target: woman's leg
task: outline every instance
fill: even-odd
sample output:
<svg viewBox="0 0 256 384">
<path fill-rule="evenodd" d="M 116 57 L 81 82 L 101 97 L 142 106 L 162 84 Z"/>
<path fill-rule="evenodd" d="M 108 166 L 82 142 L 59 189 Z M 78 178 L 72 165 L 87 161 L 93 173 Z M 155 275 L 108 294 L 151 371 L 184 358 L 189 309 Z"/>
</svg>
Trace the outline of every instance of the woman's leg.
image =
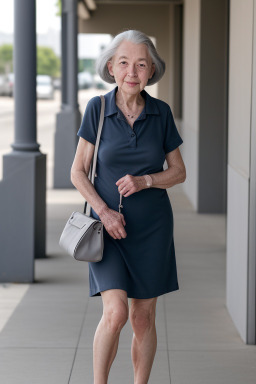
<svg viewBox="0 0 256 384">
<path fill-rule="evenodd" d="M 103 304 L 103 314 L 94 336 L 93 353 L 94 384 L 107 384 L 109 372 L 117 352 L 119 337 L 121 330 L 127 321 L 129 311 L 127 295 L 126 291 L 116 289 L 114 290 L 109 290 L 101 292 Z"/>
<path fill-rule="evenodd" d="M 134 334 L 133 333 L 132 348 L 132 358 L 134 370 L 134 384 L 147 384 L 155 356 L 157 344 L 157 338 L 155 324 L 156 303 L 157 297 L 152 299 L 132 299 L 130 309 L 129 315 Z"/>
</svg>

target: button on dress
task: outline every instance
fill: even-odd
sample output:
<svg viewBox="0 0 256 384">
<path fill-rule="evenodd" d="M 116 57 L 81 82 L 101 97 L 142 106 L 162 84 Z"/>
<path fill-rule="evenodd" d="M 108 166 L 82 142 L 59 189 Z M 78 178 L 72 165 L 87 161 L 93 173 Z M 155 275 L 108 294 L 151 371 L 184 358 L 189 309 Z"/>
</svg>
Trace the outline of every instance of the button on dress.
<svg viewBox="0 0 256 384">
<path fill-rule="evenodd" d="M 126 221 L 125 229 L 128 236 L 124 239 L 113 239 L 104 228 L 103 232 L 104 240 L 104 246 L 103 259 L 96 263 L 89 263 L 90 296 L 97 296 L 103 291 L 111 289 L 120 289 L 125 290 L 130 298 L 146 299 L 155 297 L 179 289 L 177 274 L 174 242 L 173 235 L 173 214 L 171 204 L 166 189 L 156 188 L 146 188 L 122 199 L 122 212 Z M 120 109 L 116 105 L 115 96 L 117 91 L 117 87 L 105 95 L 105 110 L 104 121 L 99 148 L 94 186 L 97 192 L 110 208 L 118 211 L 120 196 L 116 182 L 122 177 L 128 174 L 135 176 L 162 172 L 166 154 L 174 150 L 183 142 L 177 130 L 170 107 L 164 102 L 152 97 L 144 90 L 140 93 L 145 100 L 145 107 L 135 122 L 132 130 Z M 100 97 L 93 97 L 87 105 L 82 122 L 77 134 L 81 137 L 95 145 L 99 120 L 101 104 Z M 91 208 L 91 214 L 94 218 L 99 219 L 95 211 Z"/>
</svg>

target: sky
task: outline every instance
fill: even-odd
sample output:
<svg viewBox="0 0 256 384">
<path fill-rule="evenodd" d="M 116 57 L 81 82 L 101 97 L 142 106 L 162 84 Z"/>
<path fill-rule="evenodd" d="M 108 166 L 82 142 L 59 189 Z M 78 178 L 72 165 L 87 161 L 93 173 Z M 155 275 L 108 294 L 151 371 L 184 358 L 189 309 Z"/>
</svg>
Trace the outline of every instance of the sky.
<svg viewBox="0 0 256 384">
<path fill-rule="evenodd" d="M 57 9 L 56 5 L 56 0 L 36 0 L 36 9 L 37 21 L 36 19 L 37 34 L 46 34 L 50 29 L 59 32 L 61 28 L 61 20 L 60 16 L 56 16 Z M 85 57 L 95 58 L 99 55 L 100 51 L 100 46 L 106 45 L 111 41 L 111 37 L 108 35 L 89 35 L 81 34 L 78 38 L 78 56 L 81 58 L 87 58 Z M 14 0 L 0 0 L 0 32 L 9 34 L 13 34 L 14 26 Z M 52 41 L 53 46 L 52 47 L 54 50 L 54 45 Z"/>
<path fill-rule="evenodd" d="M 41 34 L 45 33 L 50 29 L 60 30 L 60 17 L 56 16 L 57 7 L 55 6 L 56 0 L 36 0 L 37 26 L 37 33 Z M 6 33 L 13 33 L 14 23 L 14 0 L 0 0 L 0 31 Z"/>
</svg>

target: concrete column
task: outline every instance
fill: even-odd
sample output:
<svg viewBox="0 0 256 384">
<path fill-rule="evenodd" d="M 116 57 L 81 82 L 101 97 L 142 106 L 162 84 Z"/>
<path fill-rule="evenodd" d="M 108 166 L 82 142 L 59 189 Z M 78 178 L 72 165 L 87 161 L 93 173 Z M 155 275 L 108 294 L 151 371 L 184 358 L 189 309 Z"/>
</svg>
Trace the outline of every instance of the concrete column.
<svg viewBox="0 0 256 384">
<path fill-rule="evenodd" d="M 57 115 L 57 122 L 55 136 L 55 148 L 54 171 L 54 188 L 71 188 L 73 186 L 70 180 L 70 170 L 73 160 L 78 140 L 77 131 L 81 122 L 81 115 L 79 111 L 77 99 L 77 75 L 78 71 L 77 52 L 77 0 L 62 0 L 62 101 L 61 110 Z"/>
<path fill-rule="evenodd" d="M 67 70 L 66 74 L 67 76 L 67 102 L 68 106 L 74 110 L 78 110 L 77 80 L 78 68 L 78 56 L 77 37 L 78 31 L 77 0 L 66 0 L 63 5 L 66 3 L 66 5 L 63 9 L 66 15 L 67 35 L 66 34 L 67 56 L 66 55 Z"/>
<path fill-rule="evenodd" d="M 36 47 L 36 36 L 35 1 L 22 1 L 16 1 L 14 11 L 15 23 L 14 40 L 15 38 L 14 55 L 15 79 L 15 90 L 14 94 L 15 102 L 15 139 L 12 145 L 13 149 L 19 151 L 38 151 L 39 145 L 36 141 L 37 137 L 36 126 Z M 29 20 L 29 22 L 25 22 L 22 20 Z"/>
<path fill-rule="evenodd" d="M 251 131 L 250 154 L 250 176 L 249 199 L 249 227 L 248 240 L 249 244 L 248 251 L 248 318 L 247 327 L 248 325 L 247 335 L 247 343 L 255 345 L 256 343 L 256 235 L 255 237 L 256 231 L 256 0 L 254 0 L 254 6 L 253 13 L 254 11 L 253 26 L 253 49 L 252 72 L 252 100 L 251 104 L 252 108 L 251 115 Z"/>
<path fill-rule="evenodd" d="M 46 156 L 39 151 L 39 145 L 36 140 L 37 133 L 36 128 L 36 13 L 35 0 L 15 0 L 15 34 L 14 57 L 15 85 L 15 139 L 12 145 L 13 151 L 3 157 L 3 179 L 0 185 L 0 241 L 1 245 L 0 262 L 0 282 L 34 282 L 34 257 L 45 257 L 46 191 Z"/>
<path fill-rule="evenodd" d="M 226 213 L 226 200 L 227 158 L 227 104 L 228 80 L 228 0 L 201 0 L 201 18 L 200 41 L 200 69 L 199 101 L 200 105 L 199 114 L 199 154 L 198 169 L 199 173 L 198 186 L 198 212 L 203 213 Z"/>
<path fill-rule="evenodd" d="M 182 58 L 183 66 L 182 84 L 183 88 L 182 97 L 182 109 L 181 134 L 184 141 L 181 150 L 187 169 L 187 178 L 184 189 L 196 210 L 201 213 L 226 213 L 226 207 L 227 140 L 227 121 L 228 107 L 227 103 L 228 85 L 228 33 L 229 13 L 228 6 L 229 0 L 184 0 L 184 46 Z"/>
<path fill-rule="evenodd" d="M 182 59 L 183 63 L 182 74 L 183 81 L 182 88 L 182 118 L 180 126 L 181 130 L 181 135 L 184 141 L 181 147 L 182 154 L 187 170 L 187 177 L 186 181 L 183 185 L 184 191 L 191 201 L 195 209 L 198 210 L 198 153 L 199 131 L 199 122 L 200 100 L 199 96 L 200 60 L 200 16 L 201 0 L 184 0 L 183 39 L 183 46 Z"/>
<path fill-rule="evenodd" d="M 173 111 L 175 118 L 182 119 L 182 70 L 183 64 L 182 60 L 183 42 L 183 4 L 174 4 L 174 23 L 173 27 L 174 37 L 174 46 L 173 69 L 174 76 L 173 80 L 173 84 L 171 84 L 173 91 Z"/>
<path fill-rule="evenodd" d="M 64 106 L 67 104 L 67 80 L 66 82 L 67 76 L 67 13 L 62 10 L 61 21 L 61 59 L 62 57 L 61 66 L 61 105 Z"/>
</svg>

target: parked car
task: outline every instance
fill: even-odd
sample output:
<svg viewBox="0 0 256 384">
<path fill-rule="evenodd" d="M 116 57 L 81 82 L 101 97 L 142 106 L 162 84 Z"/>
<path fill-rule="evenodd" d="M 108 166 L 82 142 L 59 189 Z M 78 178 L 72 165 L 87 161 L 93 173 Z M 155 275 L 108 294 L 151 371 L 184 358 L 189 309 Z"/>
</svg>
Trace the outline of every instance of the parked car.
<svg viewBox="0 0 256 384">
<path fill-rule="evenodd" d="M 100 76 L 97 74 L 95 74 L 93 80 L 94 78 L 94 87 L 98 89 L 102 89 L 104 90 L 108 88 L 109 84 L 102 80 Z"/>
<path fill-rule="evenodd" d="M 87 89 L 93 86 L 93 78 L 90 72 L 85 71 L 83 72 L 78 73 L 78 89 Z"/>
<path fill-rule="evenodd" d="M 56 89 L 60 90 L 61 88 L 61 78 L 53 78 L 53 81 L 54 89 Z"/>
<path fill-rule="evenodd" d="M 37 98 L 40 99 L 53 99 L 54 97 L 54 88 L 53 81 L 51 77 L 47 75 L 37 75 L 37 85 L 36 89 L 37 93 Z"/>
<path fill-rule="evenodd" d="M 12 97 L 14 93 L 14 74 L 12 73 L 8 73 L 10 74 L 0 74 L 0 95 L 4 96 L 8 96 Z"/>
</svg>

